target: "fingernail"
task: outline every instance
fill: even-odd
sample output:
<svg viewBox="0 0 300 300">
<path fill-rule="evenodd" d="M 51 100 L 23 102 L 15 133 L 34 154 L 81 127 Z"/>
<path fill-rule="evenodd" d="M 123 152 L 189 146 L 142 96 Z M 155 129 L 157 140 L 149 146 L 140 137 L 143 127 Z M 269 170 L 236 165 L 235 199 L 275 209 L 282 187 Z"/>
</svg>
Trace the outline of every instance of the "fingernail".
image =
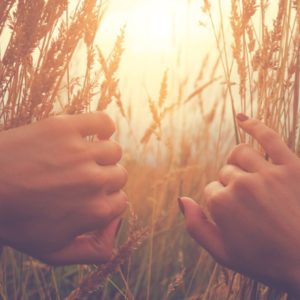
<svg viewBox="0 0 300 300">
<path fill-rule="evenodd" d="M 236 115 L 236 118 L 241 122 L 247 121 L 249 118 L 248 116 L 242 113 L 240 113 Z"/>
<path fill-rule="evenodd" d="M 179 196 L 178 201 L 178 205 L 183 215 L 185 215 L 185 210 L 183 202 L 181 198 Z"/>
<path fill-rule="evenodd" d="M 121 228 L 123 220 L 121 219 L 118 224 L 116 231 L 115 236 L 117 236 Z"/>
</svg>

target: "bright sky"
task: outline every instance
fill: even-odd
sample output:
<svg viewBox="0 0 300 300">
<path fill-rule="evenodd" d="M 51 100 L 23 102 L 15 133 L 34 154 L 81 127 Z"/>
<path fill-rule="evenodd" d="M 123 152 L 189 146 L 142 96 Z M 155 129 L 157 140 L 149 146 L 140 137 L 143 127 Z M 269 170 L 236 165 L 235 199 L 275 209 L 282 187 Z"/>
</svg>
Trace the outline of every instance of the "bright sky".
<svg viewBox="0 0 300 300">
<path fill-rule="evenodd" d="M 188 0 L 111 0 L 105 24 L 107 28 L 101 28 L 108 34 L 113 29 L 125 23 L 127 24 L 127 30 L 128 34 L 127 38 L 129 49 L 137 52 L 144 51 L 170 52 L 175 44 L 180 38 L 187 37 L 186 32 L 189 36 L 196 33 L 196 29 L 200 16 L 200 1 L 194 1 L 194 4 L 188 4 Z"/>
<path fill-rule="evenodd" d="M 109 52 L 121 27 L 126 23 L 126 42 L 121 71 L 121 85 L 127 96 L 134 98 L 136 104 L 140 103 L 135 99 L 147 98 L 149 94 L 155 98 L 158 91 L 164 70 L 168 69 L 175 82 L 179 78 L 183 79 L 187 74 L 192 82 L 199 70 L 204 57 L 208 52 L 215 58 L 217 54 L 214 37 L 208 16 L 202 12 L 203 0 L 107 0 L 109 7 L 99 31 L 98 39 L 101 49 Z M 229 25 L 229 15 L 231 7 L 231 0 L 209 0 L 212 5 L 213 18 L 217 29 L 221 11 L 225 22 L 225 33 L 228 37 L 227 43 L 230 50 L 231 29 Z M 144 106 L 144 102 L 139 105 Z"/>
<path fill-rule="evenodd" d="M 109 5 L 98 33 L 97 43 L 105 54 L 109 54 L 121 28 L 126 24 L 126 38 L 125 51 L 120 69 L 120 86 L 125 99 L 134 101 L 135 107 L 139 106 L 144 109 L 148 109 L 144 102 L 150 95 L 153 99 L 157 98 L 164 71 L 168 69 L 170 78 L 169 84 L 172 88 L 172 83 L 182 80 L 187 76 L 191 79 L 191 85 L 200 67 L 201 61 L 206 53 L 211 51 L 214 46 L 214 40 L 211 30 L 200 24 L 205 23 L 209 24 L 209 19 L 200 11 L 204 0 L 103 0 Z M 0 50 L 0 56 L 5 48 L 6 41 L 1 41 Z M 224 1 L 226 7 L 230 8 L 230 0 L 219 0 Z M 78 2 L 69 1 L 72 7 Z M 218 0 L 211 0 L 216 3 Z"/>
<path fill-rule="evenodd" d="M 144 102 L 149 95 L 156 100 L 164 71 L 168 68 L 170 77 L 170 85 L 179 79 L 183 80 L 188 75 L 193 85 L 193 79 L 199 71 L 202 59 L 214 46 L 214 38 L 210 29 L 201 24 L 210 22 L 201 9 L 204 0 L 108 0 L 109 6 L 106 16 L 99 30 L 98 40 L 100 48 L 109 52 L 121 27 L 126 23 L 126 38 L 125 51 L 120 72 L 121 80 L 120 84 L 123 92 L 127 98 L 134 101 L 136 107 L 140 105 L 140 109 L 148 109 Z M 226 0 L 229 9 L 231 2 Z"/>
<path fill-rule="evenodd" d="M 155 100 L 158 96 L 161 81 L 165 70 L 169 70 L 169 88 L 175 90 L 179 82 L 188 77 L 190 80 L 187 93 L 193 92 L 194 82 L 200 68 L 203 59 L 208 52 L 214 58 L 217 52 L 213 33 L 210 24 L 209 18 L 202 12 L 203 0 L 105 0 L 108 6 L 103 22 L 100 27 L 97 39 L 97 43 L 105 54 L 109 54 L 121 27 L 126 26 L 126 38 L 125 51 L 120 69 L 120 84 L 122 95 L 126 95 L 124 101 L 132 100 L 136 108 L 143 110 L 148 109 L 145 100 L 150 96 Z M 209 0 L 212 4 L 212 10 L 217 28 L 219 19 L 219 2 L 221 5 L 221 9 L 224 19 L 228 19 L 228 13 L 231 7 L 231 0 Z M 227 20 L 225 31 L 229 38 L 232 34 Z M 230 49 L 230 41 L 227 45 Z"/>
</svg>

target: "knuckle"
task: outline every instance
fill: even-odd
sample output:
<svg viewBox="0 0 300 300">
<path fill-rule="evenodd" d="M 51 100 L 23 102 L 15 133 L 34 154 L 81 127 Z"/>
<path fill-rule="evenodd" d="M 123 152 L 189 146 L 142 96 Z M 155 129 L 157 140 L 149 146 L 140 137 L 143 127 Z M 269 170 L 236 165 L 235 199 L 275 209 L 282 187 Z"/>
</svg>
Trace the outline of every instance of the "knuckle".
<svg viewBox="0 0 300 300">
<path fill-rule="evenodd" d="M 220 170 L 218 176 L 219 174 L 219 178 L 223 178 L 227 172 L 227 168 L 228 170 L 227 166 L 229 165 L 227 165 L 223 166 Z"/>
<path fill-rule="evenodd" d="M 112 119 L 111 118 L 107 113 L 103 112 L 97 112 L 98 115 L 100 119 L 103 119 L 105 121 L 112 122 Z"/>
<path fill-rule="evenodd" d="M 79 157 L 83 157 L 88 158 L 89 156 L 89 149 L 87 145 L 80 139 L 69 139 L 67 142 L 67 149 L 69 152 L 78 156 L 79 154 Z"/>
<path fill-rule="evenodd" d="M 250 186 L 249 179 L 247 177 L 243 176 L 239 175 L 241 176 L 237 176 L 234 180 L 232 184 L 234 190 L 246 190 L 250 188 Z"/>
<path fill-rule="evenodd" d="M 113 206 L 110 205 L 110 208 L 109 215 L 114 217 L 122 215 L 126 210 L 128 206 L 128 199 L 126 194 L 122 191 L 120 191 L 114 196 L 116 197 Z"/>
<path fill-rule="evenodd" d="M 122 184 L 123 187 L 127 182 L 128 180 L 128 172 L 123 166 L 119 165 L 116 167 L 118 167 L 121 180 Z"/>
<path fill-rule="evenodd" d="M 215 182 L 211 182 L 211 183 L 207 185 L 204 189 L 204 196 L 207 202 L 211 202 L 220 201 L 225 197 L 226 197 L 226 192 L 225 192 L 218 190 L 215 189 Z"/>
<path fill-rule="evenodd" d="M 102 165 L 114 165 L 118 163 L 121 160 L 122 156 L 122 150 L 121 146 L 117 143 L 113 141 L 101 141 L 96 143 L 96 144 L 89 147 L 89 151 L 88 156 L 94 160 L 95 159 Z"/>
<path fill-rule="evenodd" d="M 204 196 L 204 198 L 208 201 L 213 197 L 213 193 L 212 184 L 211 182 L 210 184 L 206 185 L 203 192 Z"/>
<path fill-rule="evenodd" d="M 128 177 L 128 172 L 123 166 L 119 165 L 113 167 L 113 169 L 109 170 L 104 169 L 98 166 L 94 166 L 87 168 L 86 169 L 86 170 L 82 172 L 85 179 L 87 181 L 92 185 L 100 188 L 104 188 L 109 186 L 113 183 L 111 182 L 118 183 L 122 188 L 127 183 Z"/>
<path fill-rule="evenodd" d="M 93 215 L 95 219 L 100 220 L 105 220 L 110 216 L 112 212 L 112 208 L 111 204 L 107 201 L 101 201 L 101 203 L 98 203 L 97 202 L 99 202 L 99 198 L 98 201 L 92 206 L 92 208 L 91 212 Z"/>
<path fill-rule="evenodd" d="M 121 145 L 115 142 L 112 142 L 114 155 L 116 162 L 120 161 L 122 157 L 123 151 Z"/>
<path fill-rule="evenodd" d="M 55 116 L 52 116 L 50 117 L 46 120 L 48 127 L 49 130 L 61 133 L 70 132 L 74 129 L 71 122 L 69 122 L 70 120 L 70 116 L 68 115 L 59 115 Z"/>
<path fill-rule="evenodd" d="M 219 172 L 219 179 L 221 182 L 229 175 L 234 174 L 233 170 L 233 166 L 229 164 L 228 164 L 224 166 L 223 166 Z"/>
<path fill-rule="evenodd" d="M 219 198 L 215 196 L 213 197 L 212 195 L 211 197 L 207 199 L 207 205 L 210 212 L 210 213 L 214 212 L 219 205 Z"/>
<path fill-rule="evenodd" d="M 58 125 L 66 125 L 64 124 L 68 123 L 69 117 L 68 115 L 55 115 L 57 116 L 52 116 L 47 119 L 47 121 L 53 125 L 53 126 Z"/>
<path fill-rule="evenodd" d="M 120 191 L 119 194 L 120 209 L 122 212 L 126 210 L 128 205 L 128 200 L 129 202 L 127 194 L 123 191 Z"/>
<path fill-rule="evenodd" d="M 241 158 L 239 157 L 243 158 L 248 151 L 250 146 L 246 144 L 242 143 L 234 147 L 234 148 L 231 152 L 228 160 L 229 162 L 236 159 Z"/>
<path fill-rule="evenodd" d="M 113 128 L 114 131 L 115 129 L 115 124 L 111 117 L 107 114 L 103 112 L 97 112 L 97 113 L 99 117 L 99 120 L 100 118 L 102 122 L 103 120 L 103 123 L 112 128 Z"/>
<path fill-rule="evenodd" d="M 108 177 L 105 171 L 104 173 L 100 168 L 90 167 L 85 173 L 85 177 L 88 182 L 94 186 L 102 187 L 107 185 L 108 181 Z"/>
<path fill-rule="evenodd" d="M 94 178 L 93 182 L 97 185 L 101 186 L 104 187 L 102 186 L 107 186 L 107 185 L 109 182 L 109 177 L 107 173 L 108 172 L 103 172 L 100 168 L 100 170 L 95 171 L 92 177 Z"/>
<path fill-rule="evenodd" d="M 219 194 L 215 194 L 215 195 L 210 197 L 207 202 L 207 206 L 209 211 L 213 218 L 214 218 L 219 215 L 220 215 L 220 210 L 221 212 L 223 205 L 224 207 L 224 201 L 227 201 Z"/>
<path fill-rule="evenodd" d="M 91 212 L 97 220 L 102 220 L 100 219 L 106 220 L 111 218 L 111 216 L 116 216 L 120 215 L 127 209 L 128 203 L 128 199 L 126 194 L 122 191 L 121 191 L 116 195 L 114 195 L 115 199 L 113 202 L 109 201 L 110 199 L 109 198 L 105 199 L 103 197 L 101 203 L 99 203 L 99 199 L 95 201 L 91 207 Z"/>
</svg>

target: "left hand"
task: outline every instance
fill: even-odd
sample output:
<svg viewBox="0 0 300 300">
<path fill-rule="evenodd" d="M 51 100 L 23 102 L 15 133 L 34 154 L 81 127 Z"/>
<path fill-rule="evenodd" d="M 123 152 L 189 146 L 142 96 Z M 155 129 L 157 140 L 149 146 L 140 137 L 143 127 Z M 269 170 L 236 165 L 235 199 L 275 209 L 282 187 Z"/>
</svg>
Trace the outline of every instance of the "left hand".
<svg viewBox="0 0 300 300">
<path fill-rule="evenodd" d="M 8 246 L 51 264 L 73 264 L 102 263 L 108 260 L 112 254 L 113 242 L 120 218 L 127 207 L 127 196 L 122 190 L 127 180 L 127 171 L 118 164 L 122 155 L 121 147 L 110 139 L 115 130 L 115 124 L 109 116 L 101 112 L 95 112 L 76 115 L 54 116 L 36 123 L 0 132 L 0 244 Z M 98 141 L 89 141 L 86 137 L 94 135 L 98 137 Z"/>
<path fill-rule="evenodd" d="M 43 254 L 39 257 L 42 261 L 54 266 L 77 264 L 79 263 L 84 264 L 99 264 L 104 263 L 108 261 L 112 258 L 115 238 L 119 231 L 121 225 L 122 219 L 118 217 L 108 225 L 104 228 L 88 233 L 83 234 L 75 238 L 74 240 L 61 250 L 50 253 Z"/>
<path fill-rule="evenodd" d="M 184 213 L 188 231 L 195 240 L 211 253 L 218 262 L 225 266 L 277 288 L 281 288 L 292 293 L 300 298 L 300 159 L 293 154 L 277 133 L 257 120 L 249 119 L 240 115 L 239 126 L 258 141 L 273 161 L 269 162 L 249 145 L 241 144 L 234 148 L 229 157 L 226 165 L 221 169 L 218 180 L 209 184 L 205 190 L 205 196 L 212 221 L 208 219 L 198 204 L 189 198 L 179 198 L 179 204 Z"/>
</svg>

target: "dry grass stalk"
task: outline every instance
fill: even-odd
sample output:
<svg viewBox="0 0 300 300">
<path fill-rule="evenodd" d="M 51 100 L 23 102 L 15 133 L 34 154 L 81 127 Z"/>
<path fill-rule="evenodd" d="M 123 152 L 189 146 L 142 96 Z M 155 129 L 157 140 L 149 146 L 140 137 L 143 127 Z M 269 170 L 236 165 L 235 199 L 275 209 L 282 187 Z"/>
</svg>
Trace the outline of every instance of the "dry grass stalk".
<svg viewBox="0 0 300 300">
<path fill-rule="evenodd" d="M 105 78 L 101 85 L 101 95 L 99 100 L 97 110 L 105 110 L 112 101 L 114 97 L 116 99 L 116 103 L 122 115 L 125 117 L 125 111 L 121 100 L 121 96 L 120 92 L 118 88 L 118 80 L 116 77 L 116 73 L 119 67 L 124 49 L 125 34 L 126 28 L 125 25 L 121 30 L 119 35 L 116 40 L 111 56 L 107 63 L 99 47 L 97 47 L 99 58 L 99 62 L 101 66 L 104 73 Z"/>
<path fill-rule="evenodd" d="M 183 260 L 183 254 L 181 251 L 179 254 L 178 260 L 180 267 L 180 271 L 175 274 L 171 280 L 171 282 L 169 283 L 166 295 L 164 299 L 166 300 L 169 299 L 176 290 L 177 289 L 184 283 L 184 279 L 186 271 Z"/>
<path fill-rule="evenodd" d="M 82 1 L 82 5 L 77 7 L 71 23 L 67 25 L 60 18 L 67 8 L 67 0 L 50 0 L 46 2 L 40 1 L 19 1 L 14 14 L 10 21 L 10 26 L 13 30 L 11 39 L 1 62 L 0 77 L 0 92 L 2 109 L 1 116 L 3 127 L 7 129 L 45 118 L 53 113 L 55 102 L 59 100 L 60 88 L 74 53 L 81 40 L 85 41 L 88 46 L 88 59 L 91 63 L 93 59 L 93 50 L 91 45 L 94 39 L 101 17 L 100 8 L 96 0 L 88 0 Z M 93 86 L 88 79 L 82 94 L 87 98 L 91 97 L 86 91 Z M 82 111 L 82 109 L 74 109 L 70 112 Z"/>
<path fill-rule="evenodd" d="M 108 277 L 115 273 L 119 270 L 120 266 L 124 264 L 136 249 L 142 244 L 145 239 L 147 239 L 150 232 L 150 229 L 147 227 L 138 230 L 130 234 L 130 237 L 124 245 L 120 247 L 116 255 L 109 262 L 102 266 L 100 266 L 94 271 L 87 275 L 79 286 L 66 297 L 65 300 L 81 300 L 96 293 L 101 292 L 101 288 L 102 290 Z"/>
<path fill-rule="evenodd" d="M 130 217 L 129 237 L 111 261 L 86 275 L 86 268 L 71 268 L 61 276 L 62 286 L 72 284 L 73 291 L 66 299 L 80 299 L 102 295 L 113 295 L 110 299 L 120 299 L 123 291 L 114 291 L 105 285 L 106 280 L 122 268 L 123 280 L 130 295 L 145 299 L 159 299 L 181 297 L 187 282 L 186 299 L 244 299 L 285 299 L 285 297 L 246 278 L 218 268 L 186 237 L 174 198 L 181 194 L 194 195 L 199 201 L 203 200 L 202 189 L 213 178 L 224 161 L 230 131 L 224 130 L 227 117 L 227 100 L 230 96 L 232 113 L 238 108 L 262 119 L 275 129 L 279 131 L 292 148 L 300 155 L 299 113 L 299 94 L 300 0 L 278 1 L 278 13 L 272 26 L 267 26 L 268 1 L 232 0 L 232 11 L 231 24 L 233 31 L 232 56 L 226 47 L 228 43 L 222 13 L 220 30 L 216 29 L 212 14 L 213 4 L 208 0 L 203 1 L 203 10 L 210 18 L 219 51 L 212 70 L 208 70 L 208 58 L 204 59 L 194 91 L 186 91 L 188 76 L 178 85 L 178 97 L 175 103 L 169 104 L 170 75 L 166 70 L 163 76 L 157 101 L 148 98 L 149 114 L 152 120 L 140 142 L 151 146 L 150 139 L 155 136 L 167 145 L 168 161 L 154 167 L 143 162 L 143 158 L 154 153 L 145 151 L 138 162 L 135 157 L 129 159 L 128 168 L 133 179 L 128 190 L 141 219 L 145 222 L 152 222 L 151 228 L 139 228 L 136 215 Z M 0 36 L 6 25 L 13 29 L 11 38 L 0 62 L 0 114 L 1 128 L 6 129 L 35 121 L 56 113 L 64 112 L 74 114 L 88 110 L 93 100 L 97 100 L 97 108 L 104 111 L 114 101 L 121 114 L 130 121 L 135 104 L 130 104 L 127 111 L 124 110 L 118 79 L 118 70 L 124 50 L 125 27 L 121 29 L 110 56 L 106 58 L 100 49 L 94 48 L 95 36 L 103 15 L 103 10 L 96 0 L 83 0 L 67 23 L 63 18 L 68 15 L 67 0 L 18 0 L 3 0 L 0 4 Z M 0 294 L 4 299 L 11 295 L 13 299 L 34 297 L 44 299 L 62 298 L 55 279 L 55 269 L 45 270 L 37 263 L 24 264 L 24 269 L 19 270 L 19 256 L 11 252 L 1 263 L 4 271 L 1 275 Z M 196 133 L 187 126 L 186 117 L 182 121 L 182 133 L 177 144 L 174 140 L 172 122 L 176 111 L 191 104 L 193 99 L 200 113 L 195 116 Z M 207 109 L 203 100 L 206 90 L 219 80 L 219 63 L 224 71 L 224 84 L 221 88 L 222 102 L 215 102 Z M 86 46 L 86 69 L 82 79 L 72 76 L 70 67 L 79 43 Z M 189 252 L 184 265 L 180 258 L 180 271 L 174 275 L 175 247 Z M 147 246 L 131 255 L 143 242 L 150 242 Z M 171 125 L 169 135 L 166 130 L 168 121 Z M 68 99 L 67 103 L 61 100 L 67 93 Z M 199 265 L 194 266 L 200 254 Z M 238 85 L 234 84 L 238 75 Z M 258 16 L 261 24 L 257 26 Z M 159 152 L 154 157 L 158 160 Z M 21 281 L 21 288 L 17 287 Z"/>
</svg>

